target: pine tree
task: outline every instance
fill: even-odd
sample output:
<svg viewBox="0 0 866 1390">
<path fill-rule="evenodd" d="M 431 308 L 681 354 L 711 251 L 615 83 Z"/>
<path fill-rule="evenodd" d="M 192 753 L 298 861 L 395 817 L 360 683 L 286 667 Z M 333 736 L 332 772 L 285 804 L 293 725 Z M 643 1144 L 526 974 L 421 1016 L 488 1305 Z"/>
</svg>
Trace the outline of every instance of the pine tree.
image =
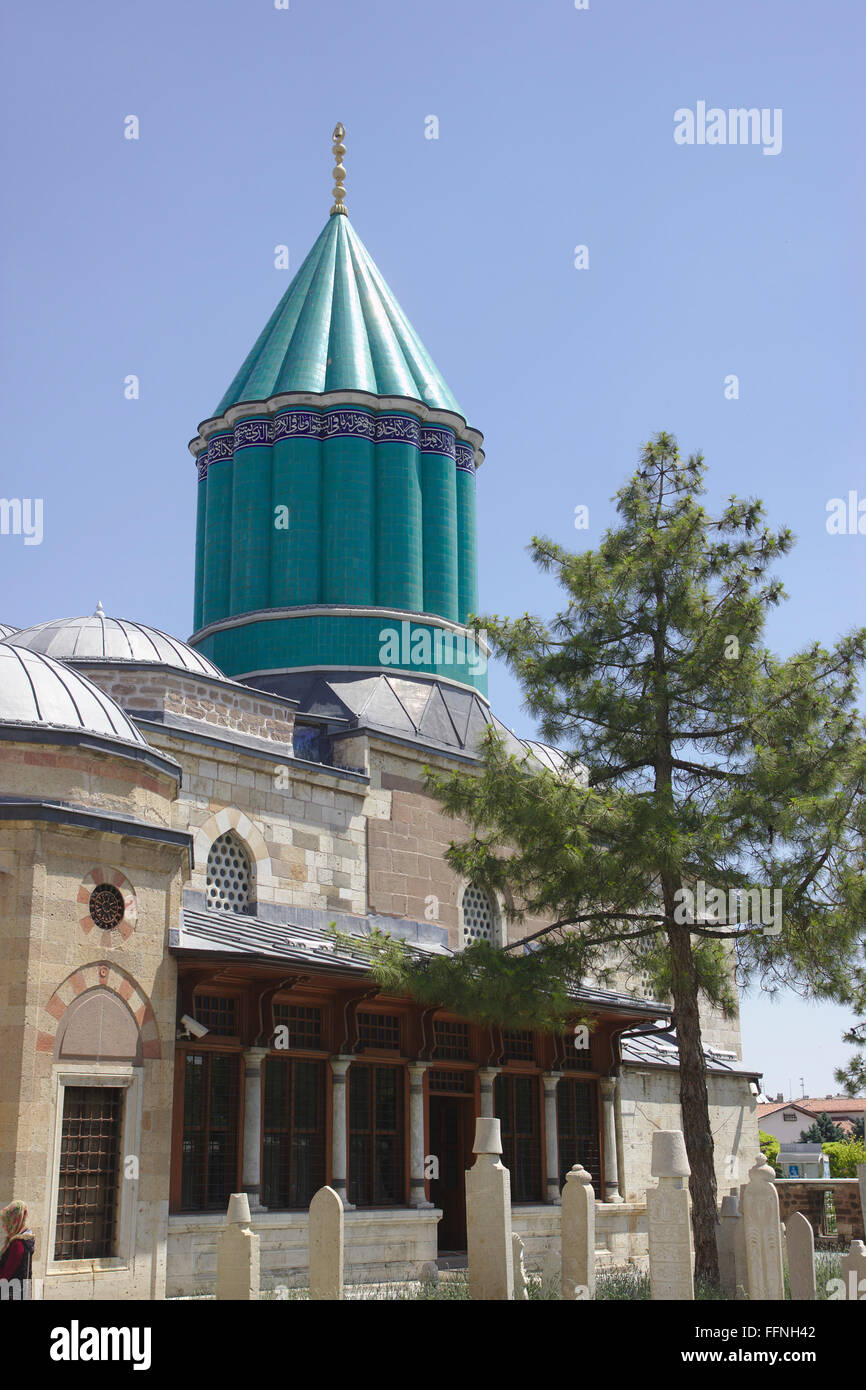
<svg viewBox="0 0 866 1390">
<path fill-rule="evenodd" d="M 857 673 L 866 655 L 866 631 L 853 632 L 827 651 L 816 642 L 784 661 L 761 645 L 766 613 L 784 598 L 782 584 L 768 572 L 794 543 L 790 530 L 770 531 L 759 501 L 731 498 L 716 520 L 700 505 L 705 469 L 700 455 L 682 461 L 674 438 L 662 433 L 645 446 L 639 468 L 616 496 L 620 523 L 605 534 L 597 550 L 574 554 L 545 538 L 535 538 L 529 550 L 539 567 L 556 575 L 568 602 L 554 620 L 477 618 L 474 623 L 517 676 L 544 739 L 566 752 L 565 766 L 558 774 L 510 752 L 493 727 L 481 743 L 479 770 L 427 774 L 427 786 L 472 833 L 447 853 L 456 872 L 507 894 L 518 922 L 530 913 L 551 923 L 496 952 L 479 943 L 450 960 L 417 961 L 400 944 L 374 937 L 369 949 L 382 979 L 471 1016 L 546 1027 L 565 1013 L 570 986 L 591 974 L 602 980 L 616 959 L 649 972 L 658 993 L 671 999 L 679 1050 L 680 1103 L 689 1160 L 697 1275 L 717 1280 L 715 1171 L 699 1008 L 701 998 L 731 1013 L 737 1006 L 731 966 L 771 991 L 795 981 L 805 991 L 837 996 L 849 980 L 866 903 L 863 870 L 866 758 L 863 723 L 854 707 Z"/>
<path fill-rule="evenodd" d="M 800 1132 L 800 1142 L 817 1143 L 842 1142 L 850 1137 L 842 1127 L 832 1121 L 827 1112 L 822 1112 L 809 1128 Z"/>
</svg>

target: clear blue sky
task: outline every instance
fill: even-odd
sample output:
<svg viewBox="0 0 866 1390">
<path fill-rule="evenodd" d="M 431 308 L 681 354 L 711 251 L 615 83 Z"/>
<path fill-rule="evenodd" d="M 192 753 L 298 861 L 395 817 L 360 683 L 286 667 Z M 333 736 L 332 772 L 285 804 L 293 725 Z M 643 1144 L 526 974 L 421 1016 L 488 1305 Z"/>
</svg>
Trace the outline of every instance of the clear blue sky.
<svg viewBox="0 0 866 1390">
<path fill-rule="evenodd" d="M 557 592 L 533 571 L 524 548 L 533 532 L 592 546 L 612 517 L 611 499 L 650 433 L 665 428 L 708 458 L 712 504 L 733 491 L 763 496 L 773 522 L 791 524 L 800 542 L 782 569 L 791 600 L 771 624 L 771 641 L 784 652 L 814 636 L 829 641 L 865 618 L 866 536 L 826 534 L 826 501 L 866 487 L 864 462 L 863 83 L 865 7 L 861 0 L 658 0 L 591 0 L 588 12 L 565 0 L 441 0 L 435 5 L 298 1 L 279 11 L 271 0 L 151 0 L 145 5 L 17 3 L 5 17 L 2 397 L 3 443 L 0 495 L 44 499 L 44 542 L 0 535 L 0 620 L 22 625 L 94 609 L 144 620 L 184 637 L 190 634 L 195 480 L 186 442 L 213 409 L 289 280 L 274 264 L 274 246 L 287 243 L 295 270 L 329 214 L 332 127 L 347 125 L 348 204 L 353 222 L 488 449 L 478 482 L 482 608 L 503 613 L 552 611 Z M 772 1090 L 831 1090 L 844 1013 L 787 1002 L 745 1004 L 745 1050 Z M 707 106 L 782 109 L 782 151 L 774 157 L 753 146 L 678 146 L 673 139 L 675 109 Z M 493 671 L 490 696 L 504 721 L 530 732 L 508 673 Z M 141 380 L 140 400 L 124 400 L 123 379 L 132 372 Z M 590 506 L 590 531 L 572 529 L 577 504 Z M 123 139 L 124 116 L 139 116 L 140 140 Z M 573 268 L 575 245 L 589 246 L 589 270 Z M 740 399 L 725 400 L 724 378 L 738 375 Z M 427 116 L 439 117 L 439 140 L 424 139 Z"/>
</svg>

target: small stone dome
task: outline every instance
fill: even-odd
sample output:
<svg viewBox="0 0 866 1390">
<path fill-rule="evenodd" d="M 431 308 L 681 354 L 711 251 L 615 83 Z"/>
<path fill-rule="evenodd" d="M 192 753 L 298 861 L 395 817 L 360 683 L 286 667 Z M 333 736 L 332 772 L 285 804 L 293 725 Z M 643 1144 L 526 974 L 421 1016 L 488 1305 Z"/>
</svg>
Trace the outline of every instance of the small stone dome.
<svg viewBox="0 0 866 1390">
<path fill-rule="evenodd" d="M 127 662 L 160 664 L 187 672 L 193 675 L 225 679 L 223 673 L 211 662 L 187 644 L 157 629 L 124 619 L 115 619 L 105 614 L 100 603 L 92 616 L 75 617 L 41 623 L 14 633 L 4 640 L 15 646 L 42 653 L 60 661 L 86 664 L 104 662 L 111 664 Z"/>
<path fill-rule="evenodd" d="M 83 730 L 108 738 L 147 747 L 147 743 L 136 727 L 110 697 L 73 669 L 38 652 L 3 642 L 0 646 L 0 724 Z"/>
</svg>

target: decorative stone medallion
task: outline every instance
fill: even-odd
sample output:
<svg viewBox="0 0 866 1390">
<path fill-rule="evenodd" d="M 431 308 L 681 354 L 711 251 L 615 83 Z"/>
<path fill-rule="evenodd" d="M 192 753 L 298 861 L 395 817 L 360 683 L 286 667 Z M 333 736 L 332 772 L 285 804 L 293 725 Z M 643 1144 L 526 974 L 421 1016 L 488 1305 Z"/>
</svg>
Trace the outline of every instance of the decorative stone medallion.
<svg viewBox="0 0 866 1390">
<path fill-rule="evenodd" d="M 79 925 L 85 934 L 96 932 L 104 949 L 111 949 L 120 945 L 131 935 L 137 924 L 137 903 L 132 884 L 119 870 L 99 864 L 90 870 L 78 890 L 77 901 L 84 913 L 79 919 Z"/>
</svg>

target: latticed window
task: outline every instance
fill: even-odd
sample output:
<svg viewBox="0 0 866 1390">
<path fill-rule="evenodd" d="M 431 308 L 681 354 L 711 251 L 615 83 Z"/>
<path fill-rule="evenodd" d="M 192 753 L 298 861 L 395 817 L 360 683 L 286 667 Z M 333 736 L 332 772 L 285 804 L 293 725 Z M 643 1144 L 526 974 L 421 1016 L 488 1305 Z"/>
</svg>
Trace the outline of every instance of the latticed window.
<svg viewBox="0 0 866 1390">
<path fill-rule="evenodd" d="M 234 831 L 228 831 L 214 841 L 208 854 L 206 884 L 207 907 L 214 909 L 238 912 L 248 912 L 252 899 L 252 875 L 250 862 L 242 841 Z"/>
<path fill-rule="evenodd" d="M 469 1028 L 467 1023 L 458 1021 L 434 1019 L 433 1025 L 434 1037 L 434 1054 L 437 1059 L 446 1060 L 468 1060 L 470 1053 Z"/>
<path fill-rule="evenodd" d="M 399 1015 L 359 1011 L 357 1017 L 359 1046 L 401 1051 L 401 1019 Z"/>
<path fill-rule="evenodd" d="M 325 1063 L 311 1060 L 269 1057 L 263 1063 L 262 1203 L 269 1209 L 307 1208 L 315 1192 L 325 1183 Z"/>
<path fill-rule="evenodd" d="M 591 1046 L 581 1047 L 577 1045 L 577 1040 L 574 1031 L 563 1034 L 564 1068 L 570 1070 L 592 1070 Z"/>
<path fill-rule="evenodd" d="M 480 940 L 495 942 L 495 913 L 490 897 L 484 889 L 475 884 L 469 884 L 464 891 L 462 901 L 462 944 L 466 946 Z"/>
<path fill-rule="evenodd" d="M 114 1256 L 118 1209 L 124 1088 L 107 1087 L 78 1087 L 66 1086 L 64 1096 L 55 1249 L 55 1260 L 66 1260 L 107 1258 Z"/>
<path fill-rule="evenodd" d="M 659 1002 L 664 1002 L 663 995 L 654 982 L 648 964 L 644 965 L 639 957 L 646 956 L 655 949 L 655 940 L 651 937 L 638 939 L 633 943 L 637 959 L 630 967 L 631 972 L 628 978 L 629 987 L 641 996 L 647 999 Z"/>
<path fill-rule="evenodd" d="M 353 1063 L 349 1071 L 349 1158 L 348 1193 L 350 1202 L 357 1206 L 396 1205 L 405 1202 L 404 1162 L 404 1127 L 405 1089 L 403 1068 Z"/>
<path fill-rule="evenodd" d="M 274 1022 L 276 1026 L 285 1028 L 288 1036 L 286 1046 L 293 1050 L 319 1050 L 322 1045 L 322 1008 L 313 1006 L 302 1006 L 279 1003 L 274 1005 Z"/>
<path fill-rule="evenodd" d="M 503 1149 L 502 1162 L 510 1170 L 512 1201 L 518 1203 L 542 1201 L 541 1133 L 539 1113 L 538 1078 L 533 1076 L 514 1076 L 499 1074 L 495 1084 L 495 1102 L 496 1116 L 500 1119 Z"/>
<path fill-rule="evenodd" d="M 428 1084 L 430 1093 L 445 1093 L 472 1094 L 474 1090 L 474 1075 L 472 1071 L 466 1070 L 452 1070 L 437 1068 L 432 1068 L 428 1075 L 429 1079 Z"/>
<path fill-rule="evenodd" d="M 531 1030 L 507 1030 L 503 1030 L 504 1052 L 505 1058 L 510 1061 L 534 1061 L 534 1036 Z"/>
<path fill-rule="evenodd" d="M 224 1210 L 237 1181 L 238 1151 L 239 1059 L 236 1055 L 189 1051 L 184 1056 L 184 1093 L 181 1190 L 181 1209 L 189 1211 Z"/>
<path fill-rule="evenodd" d="M 238 1036 L 237 1013 L 237 998 L 196 994 L 194 1004 L 196 1020 L 206 1027 L 211 1034 L 226 1036 Z"/>
<path fill-rule="evenodd" d="M 562 1077 L 556 1087 L 558 1144 L 560 1182 L 564 1183 L 567 1172 L 578 1162 L 591 1174 L 596 1197 L 601 1198 L 600 1148 L 598 1114 L 598 1088 L 595 1082 Z"/>
</svg>

